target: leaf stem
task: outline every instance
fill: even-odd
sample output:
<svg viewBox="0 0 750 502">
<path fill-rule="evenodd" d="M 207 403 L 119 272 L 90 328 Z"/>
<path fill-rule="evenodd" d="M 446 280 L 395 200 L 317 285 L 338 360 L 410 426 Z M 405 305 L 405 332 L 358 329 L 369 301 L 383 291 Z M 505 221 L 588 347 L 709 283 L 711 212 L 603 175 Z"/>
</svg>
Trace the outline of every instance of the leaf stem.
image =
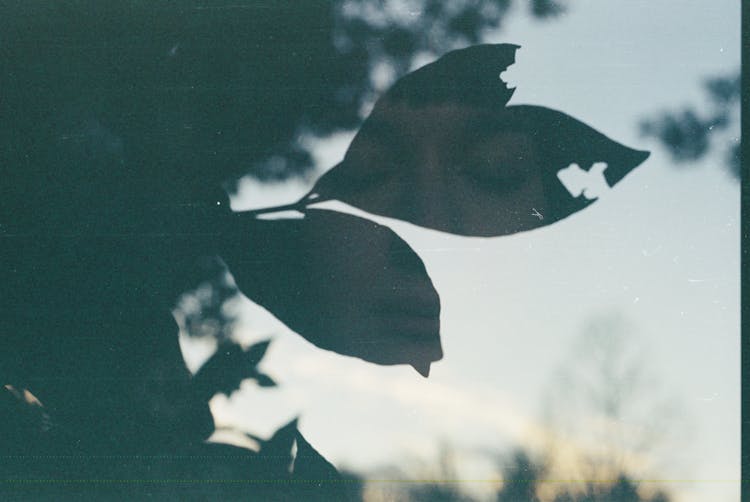
<svg viewBox="0 0 750 502">
<path fill-rule="evenodd" d="M 306 207 L 311 204 L 325 201 L 330 199 L 319 198 L 313 189 L 302 197 L 297 202 L 282 205 L 237 212 L 237 214 L 255 216 L 291 210 L 303 212 Z"/>
</svg>

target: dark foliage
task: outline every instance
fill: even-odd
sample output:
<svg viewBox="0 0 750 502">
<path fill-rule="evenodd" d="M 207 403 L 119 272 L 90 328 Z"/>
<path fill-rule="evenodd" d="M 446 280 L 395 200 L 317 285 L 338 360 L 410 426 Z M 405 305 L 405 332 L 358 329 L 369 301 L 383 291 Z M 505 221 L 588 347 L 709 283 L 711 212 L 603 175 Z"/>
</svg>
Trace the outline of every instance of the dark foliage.
<svg viewBox="0 0 750 502">
<path fill-rule="evenodd" d="M 554 17 L 559 15 L 565 12 L 565 8 L 564 5 L 553 0 L 533 0 L 530 2 L 531 6 L 531 10 L 534 15 L 541 18 Z"/>
<path fill-rule="evenodd" d="M 11 402 L 3 402 L 3 415 L 22 421 L 17 427 L 3 427 L 2 438 L 2 465 L 3 478 L 40 479 L 39 483 L 2 484 L 7 496 L 50 498 L 69 488 L 66 493 L 141 498 L 185 499 L 185 490 L 197 497 L 229 492 L 273 500 L 289 491 L 277 484 L 221 484 L 221 478 L 247 480 L 257 476 L 275 479 L 283 475 L 261 466 L 249 450 L 202 443 L 214 430 L 206 399 L 216 391 L 228 391 L 250 371 L 192 378 L 184 364 L 170 310 L 179 295 L 204 281 L 204 261 L 214 253 L 216 210 L 229 205 L 219 181 L 245 171 L 242 166 L 288 143 L 300 114 L 320 102 L 321 79 L 329 79 L 333 49 L 306 60 L 302 50 L 332 32 L 326 9 L 309 1 L 310 11 L 277 3 L 227 11 L 218 3 L 127 2 L 4 2 L 0 8 L 2 32 L 2 117 L 3 147 L 0 152 L 4 181 L 0 213 L 3 299 L 1 369 L 2 383 L 33 391 L 53 427 L 40 428 Z M 308 93 L 289 83 L 296 80 L 314 83 Z M 280 32 L 286 34 L 283 50 L 273 41 Z M 220 365 L 215 358 L 202 374 Z M 143 479 L 142 485 L 116 480 Z M 263 375 L 248 375 L 270 385 Z"/>
<path fill-rule="evenodd" d="M 337 18 L 337 42 L 344 53 L 359 53 L 374 61 L 386 61 L 399 74 L 405 73 L 409 68 L 415 55 L 424 53 L 439 54 L 464 46 L 476 44 L 481 41 L 482 35 L 490 30 L 499 28 L 514 5 L 526 9 L 538 19 L 553 18 L 565 11 L 563 4 L 556 0 L 535 0 L 527 2 L 508 0 L 454 0 L 450 2 L 439 0 L 421 0 L 410 2 L 408 12 L 386 0 L 342 0 Z"/>
<path fill-rule="evenodd" d="M 323 501 L 334 500 L 361 501 L 362 481 L 352 474 L 341 475 L 303 439 L 294 420 L 261 444 L 260 452 L 223 444 L 205 444 L 166 450 L 167 454 L 145 455 L 102 454 L 98 455 L 68 453 L 55 455 L 2 457 L 3 483 L 0 488 L 4 500 L 167 500 L 171 501 L 194 500 L 239 500 L 292 502 L 300 500 Z M 48 436 L 45 440 L 49 452 L 50 440 Z"/>
<path fill-rule="evenodd" d="M 4 122 L 2 133 L 8 147 L 2 150 L 3 178 L 14 182 L 8 184 L 1 204 L 15 210 L 14 222 L 24 215 L 36 222 L 44 216 L 69 224 L 72 217 L 82 218 L 87 209 L 96 208 L 99 216 L 106 206 L 116 206 L 118 216 L 126 204 L 152 205 L 155 213 L 160 206 L 214 201 L 218 183 L 251 171 L 261 178 L 286 177 L 305 168 L 306 157 L 294 143 L 298 130 L 304 126 L 320 132 L 357 125 L 356 103 L 342 103 L 332 95 L 334 90 L 357 83 L 366 76 L 367 60 L 341 57 L 330 40 L 334 27 L 329 2 L 314 0 L 303 3 L 286 1 L 195 2 L 144 1 L 102 2 L 85 0 L 62 2 L 4 2 L 0 8 L 0 28 L 4 36 L 2 84 L 2 116 L 15 118 Z M 286 155 L 283 172 L 265 172 L 258 162 L 278 154 Z"/>
<path fill-rule="evenodd" d="M 212 256 L 205 259 L 200 265 L 203 282 L 196 288 L 181 295 L 176 306 L 177 315 L 183 324 L 184 333 L 191 337 L 210 337 L 215 339 L 220 343 L 231 339 L 237 321 L 236 314 L 227 309 L 231 301 L 238 299 L 240 294 L 225 265 L 218 257 Z"/>
<path fill-rule="evenodd" d="M 706 80 L 704 86 L 709 105 L 700 110 L 695 107 L 688 107 L 677 111 L 665 112 L 652 118 L 642 120 L 641 131 L 643 135 L 657 139 L 676 163 L 682 164 L 698 160 L 715 150 L 723 150 L 724 164 L 738 180 L 740 175 L 740 155 L 739 132 L 732 136 L 725 133 L 738 127 L 736 112 L 738 109 L 741 89 L 739 74 L 725 77 L 716 77 Z"/>
</svg>

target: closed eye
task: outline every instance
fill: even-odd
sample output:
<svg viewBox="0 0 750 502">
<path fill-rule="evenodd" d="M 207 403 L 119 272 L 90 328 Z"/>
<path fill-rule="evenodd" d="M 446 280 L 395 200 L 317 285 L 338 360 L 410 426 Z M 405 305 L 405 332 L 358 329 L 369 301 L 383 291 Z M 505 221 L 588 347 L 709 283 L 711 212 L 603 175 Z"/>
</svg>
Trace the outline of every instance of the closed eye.
<svg viewBox="0 0 750 502">
<path fill-rule="evenodd" d="M 527 177 L 523 170 L 514 169 L 500 163 L 481 161 L 463 165 L 460 169 L 462 174 L 478 187 L 493 191 L 511 192 L 522 188 L 526 181 Z"/>
</svg>

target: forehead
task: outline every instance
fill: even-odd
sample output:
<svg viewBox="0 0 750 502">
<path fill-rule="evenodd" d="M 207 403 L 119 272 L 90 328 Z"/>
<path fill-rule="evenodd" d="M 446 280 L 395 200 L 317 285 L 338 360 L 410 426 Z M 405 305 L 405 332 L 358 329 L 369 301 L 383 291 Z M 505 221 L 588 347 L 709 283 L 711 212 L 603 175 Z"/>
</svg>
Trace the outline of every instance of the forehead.
<svg viewBox="0 0 750 502">
<path fill-rule="evenodd" d="M 363 144 L 368 143 L 371 147 L 416 150 L 428 149 L 437 152 L 449 152 L 453 154 L 491 156 L 499 160 L 503 157 L 507 157 L 506 161 L 534 156 L 539 146 L 533 135 L 523 127 L 514 127 L 503 110 L 455 103 L 439 103 L 416 106 L 402 101 L 392 101 L 376 108 L 363 126 L 357 141 L 361 147 L 370 148 Z"/>
<path fill-rule="evenodd" d="M 480 134 L 492 130 L 491 125 L 496 122 L 491 111 L 473 106 L 454 103 L 436 103 L 416 106 L 403 101 L 380 103 L 373 112 L 364 125 L 370 134 L 380 137 L 387 138 L 395 134 L 417 142 L 454 141 L 468 134 Z"/>
</svg>

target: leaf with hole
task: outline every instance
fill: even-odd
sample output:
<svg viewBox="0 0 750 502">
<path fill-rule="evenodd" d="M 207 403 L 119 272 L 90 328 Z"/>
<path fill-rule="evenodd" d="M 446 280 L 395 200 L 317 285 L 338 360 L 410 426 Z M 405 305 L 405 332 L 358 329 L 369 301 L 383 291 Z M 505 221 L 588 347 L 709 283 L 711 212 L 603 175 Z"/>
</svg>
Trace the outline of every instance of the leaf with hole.
<svg viewBox="0 0 750 502">
<path fill-rule="evenodd" d="M 558 172 L 575 163 L 586 171 L 595 163 L 607 163 L 603 176 L 612 187 L 648 157 L 648 153 L 623 146 L 580 121 L 559 111 L 537 106 L 505 106 L 512 93 L 497 75 L 513 61 L 516 45 L 481 45 L 450 53 L 398 81 L 378 102 L 350 145 L 342 162 L 320 178 L 304 203 L 336 199 L 372 213 L 403 220 L 425 227 L 465 236 L 500 236 L 538 228 L 560 220 L 590 205 L 592 201 L 583 196 L 573 197 L 557 177 Z"/>
</svg>

